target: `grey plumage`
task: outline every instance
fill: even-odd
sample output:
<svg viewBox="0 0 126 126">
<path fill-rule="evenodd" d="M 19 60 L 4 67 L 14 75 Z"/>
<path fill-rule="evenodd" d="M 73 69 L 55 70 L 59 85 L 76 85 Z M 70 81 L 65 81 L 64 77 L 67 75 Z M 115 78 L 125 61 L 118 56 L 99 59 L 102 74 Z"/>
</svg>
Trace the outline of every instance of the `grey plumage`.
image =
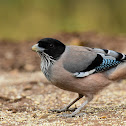
<svg viewBox="0 0 126 126">
<path fill-rule="evenodd" d="M 101 55 L 102 59 L 103 57 L 103 63 L 102 61 L 101 65 L 97 66 L 90 70 L 85 72 L 93 71 L 89 73 L 89 75 L 95 72 L 102 72 L 107 70 L 115 66 L 116 66 L 121 63 L 121 61 L 117 61 L 116 59 L 118 56 L 117 52 L 113 51 L 112 52 L 113 55 L 107 54 L 106 54 L 104 50 L 96 48 L 94 49 L 86 47 L 72 46 L 67 46 L 66 49 L 65 53 L 63 55 L 63 64 L 64 68 L 70 72 L 75 73 L 73 74 L 77 77 L 81 77 L 88 76 L 83 74 L 86 74 L 82 71 L 85 71 L 88 67 L 94 60 L 97 56 L 97 54 Z M 79 75 L 81 72 L 81 76 Z M 96 69 L 97 70 L 94 70 L 92 69 Z M 115 56 L 114 54 L 115 52 Z M 74 53 L 75 52 L 77 53 Z"/>
<path fill-rule="evenodd" d="M 103 54 L 103 57 L 104 55 L 107 59 L 107 55 L 109 59 L 114 59 L 121 60 L 123 60 L 121 61 L 126 60 L 126 55 L 122 53 L 117 52 L 112 50 L 102 49 L 97 48 L 93 48 L 93 50 L 97 53 Z"/>
<path fill-rule="evenodd" d="M 88 67 L 96 57 L 98 55 L 94 52 L 93 52 L 91 48 L 87 48 L 79 46 L 67 46 L 65 51 L 63 55 L 62 55 L 60 59 L 62 60 L 63 57 L 63 67 L 70 72 L 72 72 L 73 73 L 82 71 Z"/>
<path fill-rule="evenodd" d="M 116 52 L 111 50 L 103 49 L 93 48 L 78 46 L 66 46 L 58 40 L 50 38 L 44 38 L 46 39 L 41 39 L 38 43 L 31 48 L 39 54 L 41 58 L 41 69 L 49 81 L 54 85 L 65 90 L 66 90 L 78 93 L 80 95 L 76 99 L 63 109 L 53 110 L 59 112 L 69 110 L 70 106 L 76 102 L 78 100 L 84 96 L 86 97 L 86 101 L 77 109 L 72 113 L 68 115 L 62 115 L 66 117 L 71 117 L 77 115 L 84 106 L 93 99 L 93 96 L 105 87 L 109 85 L 113 80 L 118 80 L 126 76 L 126 55 L 121 53 Z"/>
</svg>

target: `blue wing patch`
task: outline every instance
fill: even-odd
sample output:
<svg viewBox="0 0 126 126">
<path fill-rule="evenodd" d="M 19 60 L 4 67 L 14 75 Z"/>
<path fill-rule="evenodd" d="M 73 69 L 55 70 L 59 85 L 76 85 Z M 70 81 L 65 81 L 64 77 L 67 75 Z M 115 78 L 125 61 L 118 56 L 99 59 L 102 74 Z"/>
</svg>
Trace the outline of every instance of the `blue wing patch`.
<svg viewBox="0 0 126 126">
<path fill-rule="evenodd" d="M 98 66 L 95 68 L 96 72 L 102 72 L 107 70 L 115 66 L 116 66 L 122 62 L 120 61 L 109 59 L 103 59 L 103 62 L 99 65 L 101 66 Z"/>
<path fill-rule="evenodd" d="M 78 72 L 74 73 L 74 76 L 80 78 L 88 76 L 91 74 L 99 72 L 102 72 L 110 69 L 111 68 L 116 66 L 122 62 L 120 61 L 109 59 L 103 59 L 102 63 L 98 66 L 91 70 L 84 72 Z"/>
</svg>

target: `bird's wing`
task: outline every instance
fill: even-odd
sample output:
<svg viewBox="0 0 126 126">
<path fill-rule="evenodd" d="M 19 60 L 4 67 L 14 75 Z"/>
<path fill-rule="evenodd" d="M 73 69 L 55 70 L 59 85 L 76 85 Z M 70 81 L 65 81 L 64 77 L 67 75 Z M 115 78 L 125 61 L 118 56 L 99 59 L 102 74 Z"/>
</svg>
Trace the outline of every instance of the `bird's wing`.
<svg viewBox="0 0 126 126">
<path fill-rule="evenodd" d="M 125 61 L 126 59 L 126 55 L 122 53 L 117 52 L 112 50 L 103 49 L 97 48 L 93 48 L 92 50 L 97 53 L 103 56 L 103 58 L 107 59 L 111 59 L 121 61 Z"/>
<path fill-rule="evenodd" d="M 115 66 L 116 66 L 123 61 L 126 60 L 126 55 L 121 53 L 116 52 L 111 50 L 101 49 L 95 48 L 91 48 L 79 46 L 67 46 L 66 50 L 63 57 L 63 67 L 68 71 L 72 73 L 73 73 L 74 76 L 79 77 L 84 77 L 96 72 L 101 72 L 109 69 Z"/>
</svg>

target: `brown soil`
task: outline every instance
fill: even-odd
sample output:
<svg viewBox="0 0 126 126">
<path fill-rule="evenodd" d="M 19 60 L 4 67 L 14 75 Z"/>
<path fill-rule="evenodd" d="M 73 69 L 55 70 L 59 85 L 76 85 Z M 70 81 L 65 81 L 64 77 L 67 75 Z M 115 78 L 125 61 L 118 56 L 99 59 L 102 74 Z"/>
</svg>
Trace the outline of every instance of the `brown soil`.
<svg viewBox="0 0 126 126">
<path fill-rule="evenodd" d="M 119 125 L 126 126 L 126 80 L 116 83 L 114 83 L 101 92 L 97 96 L 96 94 L 95 98 L 81 111 L 87 113 L 82 117 L 66 118 L 56 117 L 57 113 L 49 113 L 47 109 L 59 108 L 63 107 L 76 97 L 77 97 L 77 94 L 70 92 L 64 91 L 52 85 L 46 80 L 44 76 L 40 70 L 40 59 L 37 54 L 31 51 L 31 46 L 36 43 L 38 39 L 27 42 L 14 43 L 7 40 L 0 41 L 0 125 L 4 126 L 11 125 L 50 125 L 59 126 L 63 125 L 67 126 L 72 125 L 90 125 L 88 126 L 101 125 L 108 126 L 115 125 Z M 58 34 L 54 36 L 50 36 L 60 40 L 67 44 L 81 45 L 93 47 L 97 47 L 111 49 L 126 53 L 126 37 L 118 36 L 106 36 L 101 34 L 95 33 L 64 33 Z M 76 103 L 76 106 L 78 106 L 85 100 L 83 99 Z M 75 105 L 71 106 L 75 108 Z"/>
</svg>

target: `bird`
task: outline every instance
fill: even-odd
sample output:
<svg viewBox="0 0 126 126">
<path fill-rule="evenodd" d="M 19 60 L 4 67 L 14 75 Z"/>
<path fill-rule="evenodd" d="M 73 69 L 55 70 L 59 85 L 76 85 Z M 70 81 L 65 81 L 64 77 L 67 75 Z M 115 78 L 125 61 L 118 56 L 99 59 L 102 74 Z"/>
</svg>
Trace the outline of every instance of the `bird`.
<svg viewBox="0 0 126 126">
<path fill-rule="evenodd" d="M 76 102 L 83 97 L 87 98 L 86 99 L 77 109 L 69 114 L 64 114 L 59 116 L 66 117 L 73 117 L 79 115 L 80 111 L 92 100 L 95 94 L 96 94 L 114 81 L 120 80 L 126 77 L 126 55 L 122 53 L 111 50 L 105 49 L 87 47 L 83 46 L 67 45 L 64 44 L 60 41 L 56 39 L 52 38 L 44 38 L 39 40 L 36 44 L 32 46 L 32 50 L 36 52 L 40 56 L 41 60 L 40 66 L 42 71 L 47 79 L 54 85 L 64 90 L 74 92 L 78 94 L 78 97 L 62 109 L 55 109 L 51 111 L 56 112 L 62 112 L 69 111 L 71 106 Z"/>
</svg>

